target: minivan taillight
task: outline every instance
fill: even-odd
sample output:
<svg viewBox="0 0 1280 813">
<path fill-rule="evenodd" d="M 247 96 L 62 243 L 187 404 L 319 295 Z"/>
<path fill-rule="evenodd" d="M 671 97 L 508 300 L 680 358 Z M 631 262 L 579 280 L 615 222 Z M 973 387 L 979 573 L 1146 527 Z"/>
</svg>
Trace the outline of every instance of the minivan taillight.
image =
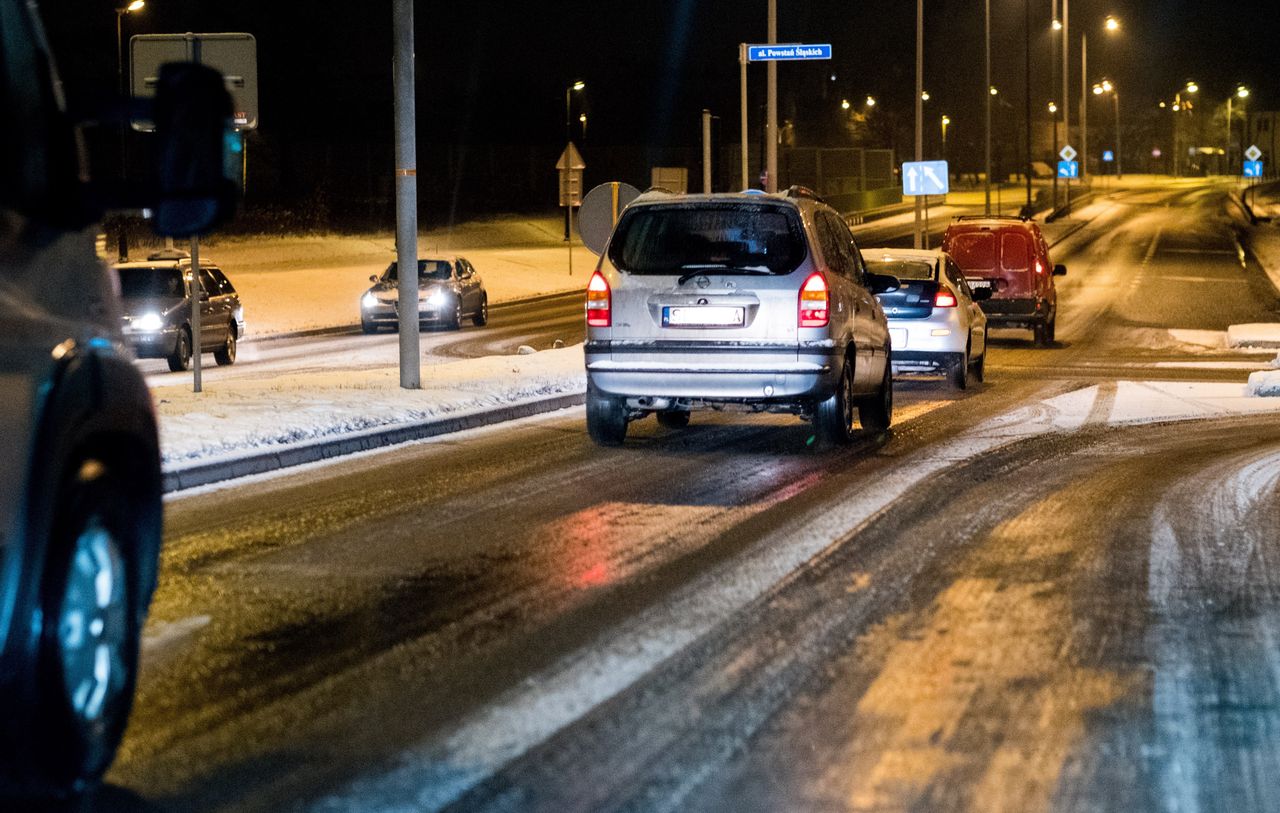
<svg viewBox="0 0 1280 813">
<path fill-rule="evenodd" d="M 598 269 L 591 278 L 587 287 L 586 309 L 587 325 L 591 327 L 611 327 L 611 294 L 609 285 L 603 274 Z"/>
<path fill-rule="evenodd" d="M 815 272 L 808 277 L 801 289 L 799 296 L 799 308 L 798 317 L 799 327 L 826 327 L 829 322 L 829 295 L 828 286 L 824 277 L 819 273 Z"/>
<path fill-rule="evenodd" d="M 943 289 L 939 289 L 935 296 L 933 306 L 937 308 L 952 308 L 957 306 L 957 298 L 950 291 Z"/>
</svg>

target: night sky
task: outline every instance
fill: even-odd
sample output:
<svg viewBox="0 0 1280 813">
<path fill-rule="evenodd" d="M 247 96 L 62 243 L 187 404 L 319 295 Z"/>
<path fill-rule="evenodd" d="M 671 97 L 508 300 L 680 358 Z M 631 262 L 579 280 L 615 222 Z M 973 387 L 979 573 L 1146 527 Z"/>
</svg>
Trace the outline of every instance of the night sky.
<svg viewBox="0 0 1280 813">
<path fill-rule="evenodd" d="M 426 152 L 434 145 L 560 145 L 564 138 L 564 87 L 576 78 L 587 81 L 586 93 L 575 97 L 574 118 L 585 108 L 589 123 L 584 146 L 643 145 L 648 149 L 693 146 L 699 137 L 698 113 L 704 106 L 725 119 L 727 134 L 735 134 L 738 111 L 737 43 L 766 40 L 766 0 L 655 0 L 531 3 L 470 0 L 454 3 L 421 3 L 417 11 L 419 140 Z M 252 32 L 258 41 L 262 138 L 320 140 L 335 144 L 389 144 L 391 139 L 391 14 L 389 1 L 313 0 L 309 2 L 150 0 L 144 12 L 125 18 L 125 34 L 232 31 Z M 1192 78 L 1201 83 L 1203 100 L 1223 100 L 1239 81 L 1251 86 L 1253 110 L 1280 106 L 1280 30 L 1274 5 L 1186 0 L 1071 0 L 1073 72 L 1078 71 L 1079 33 L 1090 24 L 1090 81 L 1108 76 L 1122 89 L 1127 109 L 1151 109 Z M 783 114 L 877 96 L 881 110 L 908 117 L 913 93 L 914 5 L 910 0 L 779 0 L 779 41 L 833 43 L 832 62 L 782 65 L 779 72 Z M 926 87 L 933 97 L 926 110 L 932 122 L 945 112 L 953 121 L 953 139 L 975 138 L 982 125 L 982 3 L 978 0 L 926 0 Z M 43 13 L 72 96 L 111 93 L 115 73 L 114 3 L 95 1 L 74 3 L 74 15 L 46 0 Z M 1023 115 L 1023 3 L 1014 0 L 993 0 L 993 77 L 1011 117 Z M 1033 101 L 1036 111 L 1062 93 L 1050 84 L 1050 0 L 1035 0 L 1032 11 Z M 751 106 L 763 105 L 765 68 L 751 67 Z M 1100 25 L 1108 13 L 1123 20 L 1123 32 L 1107 36 Z M 1072 77 L 1073 112 L 1078 104 L 1079 77 Z"/>
<path fill-rule="evenodd" d="M 420 112 L 433 140 L 535 144 L 563 139 L 563 86 L 577 77 L 587 81 L 588 139 L 608 143 L 684 142 L 695 132 L 696 112 L 705 107 L 728 117 L 737 116 L 736 42 L 764 42 L 766 3 L 760 0 L 523 3 L 473 0 L 460 3 L 421 3 L 417 12 Z M 247 31 L 258 38 L 263 128 L 290 130 L 324 128 L 343 137 L 388 133 L 390 117 L 390 2 L 299 2 L 152 0 L 143 12 L 126 18 L 126 34 L 195 31 Z M 1274 5 L 1178 0 L 1075 0 L 1072 5 L 1073 34 L 1092 19 L 1091 66 L 1138 93 L 1127 96 L 1151 104 L 1193 77 L 1209 92 L 1223 95 L 1237 81 L 1251 85 L 1257 102 L 1274 105 L 1280 64 L 1280 30 Z M 836 58 L 830 63 L 782 66 L 783 94 L 816 88 L 822 77 L 837 74 L 828 91 L 832 97 L 862 99 L 867 93 L 905 109 L 911 99 L 914 2 L 908 0 L 779 0 L 779 34 L 782 41 L 832 42 Z M 926 84 L 938 109 L 959 120 L 981 101 L 982 4 L 976 0 L 926 0 Z M 106 93 L 115 71 L 113 3 L 76 2 L 74 15 L 61 14 L 58 3 L 44 2 L 45 17 L 67 81 L 74 91 Z M 1021 96 L 1023 53 L 1023 4 L 1012 0 L 992 0 L 994 81 Z M 1033 98 L 1039 105 L 1048 99 L 1050 0 L 1033 2 Z M 1119 35 L 1105 36 L 1097 24 L 1108 12 L 1121 17 L 1126 29 Z M 764 69 L 753 68 L 752 85 L 763 85 Z"/>
</svg>

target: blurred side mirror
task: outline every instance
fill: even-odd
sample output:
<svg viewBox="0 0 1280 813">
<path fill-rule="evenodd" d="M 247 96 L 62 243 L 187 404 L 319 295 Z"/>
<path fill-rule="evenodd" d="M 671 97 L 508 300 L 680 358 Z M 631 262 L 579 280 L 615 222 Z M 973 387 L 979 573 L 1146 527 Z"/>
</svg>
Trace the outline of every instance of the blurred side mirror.
<svg viewBox="0 0 1280 813">
<path fill-rule="evenodd" d="M 1052 276 L 1065 276 L 1067 273 L 1067 269 L 1065 265 L 1061 264 L 1057 264 L 1053 266 Z"/>
<path fill-rule="evenodd" d="M 900 282 L 897 277 L 890 275 L 871 273 L 866 274 L 866 282 L 869 293 L 875 294 L 890 293 L 896 291 L 900 288 Z"/>
<path fill-rule="evenodd" d="M 993 296 L 994 290 L 990 287 L 983 287 L 981 288 L 975 288 L 971 290 L 973 301 L 978 302 L 989 300 Z"/>
<path fill-rule="evenodd" d="M 159 73 L 153 114 L 156 132 L 157 198 L 153 203 L 152 226 L 158 234 L 176 237 L 188 237 L 204 233 L 230 217 L 234 212 L 237 190 L 227 171 L 229 144 L 236 136 L 231 127 L 232 105 L 220 71 L 193 63 L 170 63 L 162 66 Z"/>
<path fill-rule="evenodd" d="M 200 296 L 200 301 L 210 301 L 210 292 L 206 290 L 202 290 Z"/>
<path fill-rule="evenodd" d="M 376 274 L 374 275 L 370 275 L 369 280 L 371 282 L 376 283 L 380 280 Z"/>
</svg>

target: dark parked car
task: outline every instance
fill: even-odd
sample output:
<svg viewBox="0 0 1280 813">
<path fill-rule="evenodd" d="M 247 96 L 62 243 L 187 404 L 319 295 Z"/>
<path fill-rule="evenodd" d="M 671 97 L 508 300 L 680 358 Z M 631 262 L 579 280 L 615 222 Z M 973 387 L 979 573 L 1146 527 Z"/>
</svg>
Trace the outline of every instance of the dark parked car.
<svg viewBox="0 0 1280 813">
<path fill-rule="evenodd" d="M 963 272 L 969 286 L 975 293 L 984 289 L 992 290 L 991 297 L 980 303 L 991 327 L 1018 327 L 1032 330 L 1036 344 L 1045 345 L 1054 342 L 1056 327 L 1056 290 L 1053 277 L 1067 274 L 1065 266 L 1052 264 L 1046 242 L 1037 223 L 1025 218 L 996 216 L 962 216 L 949 225 L 944 235 L 942 250 L 951 255 Z"/>
<path fill-rule="evenodd" d="M 51 800 L 67 801 L 93 788 L 112 761 L 129 717 L 137 676 L 141 633 L 156 582 L 162 527 L 160 452 L 151 396 L 124 342 L 115 280 L 94 252 L 98 200 L 147 205 L 157 231 L 177 238 L 205 232 L 233 208 L 234 194 L 223 174 L 231 104 L 221 75 L 205 66 L 167 64 L 159 71 L 151 147 L 157 178 L 134 195 L 90 182 L 75 128 L 63 106 L 59 84 L 33 0 L 0 0 L 0 106 L 6 114 L 0 130 L 0 459 L 0 811 L 31 810 Z"/>
<path fill-rule="evenodd" d="M 190 369 L 193 355 L 191 311 L 192 268 L 189 256 L 157 254 L 142 262 L 116 264 L 114 268 L 119 279 L 122 298 L 124 335 L 139 358 L 165 358 L 172 372 Z M 245 330 L 242 304 L 233 286 L 219 267 L 202 263 L 200 273 L 202 283 L 201 312 L 201 352 L 213 352 L 218 365 L 229 365 L 235 362 L 238 342 Z"/>
<path fill-rule="evenodd" d="M 419 292 L 418 301 L 419 325 L 437 323 L 458 330 L 464 317 L 470 317 L 476 326 L 486 325 L 488 314 L 487 293 L 479 276 L 469 261 L 462 257 L 419 259 Z M 397 262 L 392 262 L 381 276 L 373 275 L 369 280 L 375 284 L 360 298 L 361 325 L 364 333 L 374 333 L 381 327 L 396 329 L 398 325 L 398 287 Z"/>
</svg>

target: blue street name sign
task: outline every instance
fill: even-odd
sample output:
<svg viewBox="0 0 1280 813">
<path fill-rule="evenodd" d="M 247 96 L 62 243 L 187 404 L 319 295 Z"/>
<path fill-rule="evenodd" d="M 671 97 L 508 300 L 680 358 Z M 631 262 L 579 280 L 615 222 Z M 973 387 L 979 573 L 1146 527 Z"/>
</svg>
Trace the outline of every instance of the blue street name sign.
<svg viewBox="0 0 1280 813">
<path fill-rule="evenodd" d="M 748 62 L 767 61 L 820 60 L 828 60 L 832 58 L 832 46 L 828 44 L 796 44 L 780 45 L 748 45 Z"/>
<path fill-rule="evenodd" d="M 1105 162 L 1114 162 L 1114 155 L 1113 151 L 1109 150 L 1105 150 L 1101 159 Z"/>
<path fill-rule="evenodd" d="M 1243 165 L 1243 177 L 1250 178 L 1261 178 L 1263 175 L 1263 161 L 1245 161 Z"/>
<path fill-rule="evenodd" d="M 1078 178 L 1079 166 L 1079 161 L 1058 161 L 1058 177 L 1063 178 Z"/>
<path fill-rule="evenodd" d="M 947 161 L 924 161 L 922 162 L 905 162 L 902 167 L 903 191 L 904 196 L 944 195 L 949 193 L 949 176 Z"/>
</svg>

